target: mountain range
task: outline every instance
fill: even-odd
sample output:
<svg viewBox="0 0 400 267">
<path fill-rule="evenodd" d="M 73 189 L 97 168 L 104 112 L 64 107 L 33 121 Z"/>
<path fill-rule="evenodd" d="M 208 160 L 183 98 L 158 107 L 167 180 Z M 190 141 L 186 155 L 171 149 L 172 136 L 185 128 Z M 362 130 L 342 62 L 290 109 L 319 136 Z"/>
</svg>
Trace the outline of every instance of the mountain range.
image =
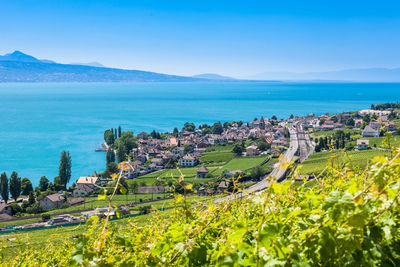
<svg viewBox="0 0 400 267">
<path fill-rule="evenodd" d="M 201 78 L 172 75 L 136 70 L 128 70 L 113 68 L 107 68 L 95 62 L 87 63 L 62 64 L 49 60 L 38 59 L 32 56 L 23 53 L 19 51 L 0 56 L 0 82 L 186 82 L 207 81 L 207 79 Z"/>
<path fill-rule="evenodd" d="M 147 71 L 109 68 L 97 62 L 81 63 L 61 64 L 51 60 L 37 58 L 18 51 L 12 53 L 0 56 L 0 82 L 197 82 L 212 81 L 227 82 L 244 81 L 242 80 L 211 73 L 207 73 L 191 76 L 182 76 L 165 74 Z M 301 73 L 289 72 L 265 72 L 246 77 L 246 81 L 335 81 L 358 82 L 400 82 L 400 68 L 367 68 L 365 69 L 353 69 L 325 72 L 305 72 Z"/>
</svg>

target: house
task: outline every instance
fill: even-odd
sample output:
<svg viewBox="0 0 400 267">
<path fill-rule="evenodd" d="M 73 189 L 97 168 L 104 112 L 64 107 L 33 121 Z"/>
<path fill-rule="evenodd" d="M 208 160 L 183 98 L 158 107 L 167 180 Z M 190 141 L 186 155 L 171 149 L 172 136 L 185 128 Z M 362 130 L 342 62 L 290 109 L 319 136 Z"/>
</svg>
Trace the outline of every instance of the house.
<svg viewBox="0 0 400 267">
<path fill-rule="evenodd" d="M 40 206 L 41 206 L 46 210 L 58 208 L 63 204 L 66 203 L 66 200 L 63 194 L 56 193 L 56 194 L 49 195 L 44 198 L 41 200 L 40 201 Z"/>
<path fill-rule="evenodd" d="M 246 155 L 249 156 L 255 156 L 259 154 L 259 151 L 257 147 L 258 146 L 252 145 L 246 148 Z"/>
<path fill-rule="evenodd" d="M 209 170 L 203 165 L 197 169 L 197 178 L 205 178 L 208 173 L 209 173 Z"/>
<path fill-rule="evenodd" d="M 12 207 L 4 203 L 0 204 L 0 214 L 6 214 L 10 216 L 12 215 Z"/>
<path fill-rule="evenodd" d="M 150 161 L 157 166 L 163 166 L 163 159 L 161 158 L 154 158 Z"/>
<path fill-rule="evenodd" d="M 359 139 L 357 141 L 357 149 L 360 150 L 367 150 L 369 147 L 369 140 Z"/>
<path fill-rule="evenodd" d="M 98 181 L 98 177 L 96 176 L 97 177 L 91 176 L 87 176 L 89 177 L 80 177 L 76 182 L 77 185 L 86 185 L 92 188 L 93 189 L 95 189 Z"/>
<path fill-rule="evenodd" d="M 87 196 L 94 192 L 94 189 L 91 187 L 85 184 L 79 184 L 74 188 L 73 192 L 73 196 L 76 197 L 80 197 Z"/>
<path fill-rule="evenodd" d="M 139 186 L 137 192 L 140 194 L 159 193 L 163 193 L 167 190 L 162 186 Z"/>
<path fill-rule="evenodd" d="M 196 156 L 189 154 L 188 154 L 183 157 L 182 158 L 180 162 L 182 167 L 193 167 L 197 165 L 198 163 L 198 158 Z"/>
<path fill-rule="evenodd" d="M 77 198 L 73 198 L 75 199 L 68 200 L 68 203 L 72 206 L 76 205 L 80 205 L 84 204 L 85 201 L 84 198 L 79 197 Z"/>
<path fill-rule="evenodd" d="M 391 122 L 385 122 L 385 126 L 388 131 L 396 131 L 397 127 L 397 124 L 395 122 L 389 121 Z"/>
<path fill-rule="evenodd" d="M 369 125 L 367 125 L 362 132 L 362 137 L 379 137 L 380 135 L 380 129 L 378 128 L 374 128 Z"/>
<path fill-rule="evenodd" d="M 171 151 L 172 153 L 179 156 L 183 156 L 185 155 L 185 151 L 184 147 L 174 147 Z"/>
<path fill-rule="evenodd" d="M 195 148 L 193 152 L 193 153 L 198 155 L 206 152 L 206 148 Z"/>
</svg>

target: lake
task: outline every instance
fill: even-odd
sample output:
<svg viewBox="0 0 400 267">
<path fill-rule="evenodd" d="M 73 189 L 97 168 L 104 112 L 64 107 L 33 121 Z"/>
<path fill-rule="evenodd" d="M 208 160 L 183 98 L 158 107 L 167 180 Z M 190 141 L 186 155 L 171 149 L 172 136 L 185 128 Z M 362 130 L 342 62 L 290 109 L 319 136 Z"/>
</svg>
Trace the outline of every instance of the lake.
<svg viewBox="0 0 400 267">
<path fill-rule="evenodd" d="M 236 120 L 251 121 L 255 117 L 276 115 L 280 118 L 296 115 L 305 115 L 311 112 L 318 114 L 326 112 L 331 113 L 369 108 L 371 104 L 400 101 L 400 84 L 392 83 L 290 83 L 268 82 L 219 82 L 215 83 L 79 83 L 36 83 L 32 84 L 16 83 L 0 83 L 0 172 L 6 171 L 9 176 L 13 169 L 22 177 L 29 177 L 36 186 L 41 176 L 45 175 L 51 180 L 57 175 L 60 151 L 69 150 L 72 157 L 72 179 L 104 170 L 105 160 L 105 153 L 93 151 L 103 140 L 104 129 L 121 126 L 123 130 L 131 130 L 136 134 L 142 131 L 171 131 L 175 127 L 181 128 L 185 122 L 204 123 L 222 122 Z"/>
</svg>

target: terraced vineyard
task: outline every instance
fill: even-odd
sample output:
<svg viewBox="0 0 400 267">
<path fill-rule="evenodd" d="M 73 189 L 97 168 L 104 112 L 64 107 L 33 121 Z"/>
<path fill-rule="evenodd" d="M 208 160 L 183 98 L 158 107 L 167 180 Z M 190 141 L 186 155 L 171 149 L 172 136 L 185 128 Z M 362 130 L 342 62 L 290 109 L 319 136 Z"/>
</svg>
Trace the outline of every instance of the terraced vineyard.
<svg viewBox="0 0 400 267">
<path fill-rule="evenodd" d="M 365 150 L 363 151 L 350 151 L 344 154 L 341 152 L 321 152 L 312 154 L 306 161 L 299 165 L 300 174 L 309 175 L 318 175 L 327 167 L 330 162 L 335 163 L 339 163 L 337 161 L 348 162 L 351 168 L 365 168 L 370 161 L 375 157 L 380 156 L 389 156 L 390 152 L 385 151 L 381 150 Z"/>
</svg>

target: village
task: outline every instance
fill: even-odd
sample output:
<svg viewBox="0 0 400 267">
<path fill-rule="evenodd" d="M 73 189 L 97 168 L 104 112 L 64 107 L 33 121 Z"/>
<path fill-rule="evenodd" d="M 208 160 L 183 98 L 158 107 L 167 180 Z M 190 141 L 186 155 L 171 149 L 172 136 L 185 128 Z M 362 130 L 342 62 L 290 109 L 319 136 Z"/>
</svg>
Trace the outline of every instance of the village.
<svg viewBox="0 0 400 267">
<path fill-rule="evenodd" d="M 392 134 L 397 139 L 398 112 L 391 108 L 382 110 L 370 109 L 333 115 L 325 114 L 316 116 L 312 113 L 303 117 L 291 116 L 287 119 L 267 118 L 259 118 L 247 123 L 235 122 L 222 124 L 218 133 L 210 133 L 203 127 L 184 129 L 174 134 L 169 134 L 156 138 L 144 132 L 139 133 L 135 139 L 137 146 L 132 148 L 124 164 L 116 164 L 118 173 L 122 174 L 129 192 L 125 199 L 121 196 L 119 203 L 119 209 L 123 210 L 125 215 L 129 215 L 132 207 L 139 204 L 169 200 L 171 193 L 180 193 L 174 184 L 182 175 L 194 188 L 185 193 L 200 196 L 222 195 L 231 194 L 232 178 L 245 177 L 241 182 L 244 188 L 258 188 L 256 184 L 277 167 L 278 157 L 294 145 L 289 143 L 289 127 L 295 126 L 296 144 L 292 160 L 298 163 L 297 166 L 311 164 L 313 157 L 332 149 L 350 149 L 357 153 L 369 150 L 386 151 L 377 144 L 376 140 L 381 140 L 386 133 Z M 2 230 L 35 228 L 49 226 L 79 223 L 93 216 L 104 216 L 108 213 L 105 203 L 94 199 L 99 195 L 104 194 L 103 188 L 113 182 L 106 174 L 94 172 L 92 175 L 79 177 L 68 190 L 45 195 L 38 202 L 43 211 L 53 216 L 44 216 L 40 222 L 18 225 L 7 224 Z M 0 202 L 0 222 L 11 222 L 19 217 L 12 208 L 12 202 L 6 203 Z M 112 149 L 112 145 L 105 142 L 102 146 L 116 154 Z M 313 179 L 311 173 L 305 173 L 301 178 Z M 16 204 L 21 205 L 28 200 L 22 197 Z M 289 177 L 295 172 L 289 170 L 282 175 Z M 259 177 L 255 177 L 258 170 L 260 172 Z"/>
</svg>

